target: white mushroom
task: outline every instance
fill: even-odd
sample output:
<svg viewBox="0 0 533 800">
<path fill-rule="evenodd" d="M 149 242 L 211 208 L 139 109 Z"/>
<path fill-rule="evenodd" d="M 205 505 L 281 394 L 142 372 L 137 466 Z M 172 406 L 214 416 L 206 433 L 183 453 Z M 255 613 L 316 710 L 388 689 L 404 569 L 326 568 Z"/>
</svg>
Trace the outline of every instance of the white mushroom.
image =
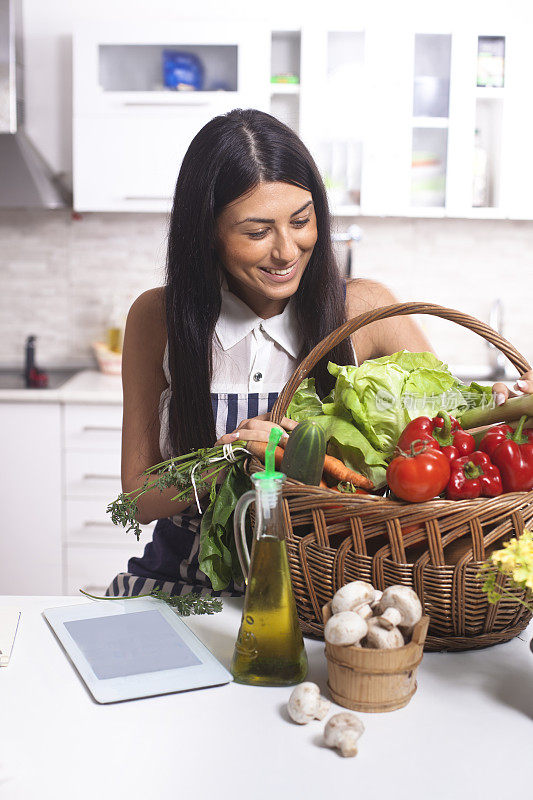
<svg viewBox="0 0 533 800">
<path fill-rule="evenodd" d="M 374 618 L 368 621 L 368 633 L 362 643 L 363 646 L 373 649 L 392 649 L 404 646 L 404 639 L 399 629 L 395 627 L 388 629 L 381 626 L 378 619 Z"/>
<path fill-rule="evenodd" d="M 327 621 L 324 631 L 325 640 L 332 645 L 353 645 L 358 644 L 367 632 L 367 624 L 363 617 L 353 611 L 345 611 L 334 615 Z"/>
<path fill-rule="evenodd" d="M 422 615 L 422 608 L 421 603 L 417 595 L 413 590 L 406 586 L 400 585 L 396 585 L 386 588 L 379 604 L 380 616 L 376 618 L 382 627 L 390 629 L 394 626 L 400 626 L 410 631 L 415 624 L 419 621 Z"/>
<path fill-rule="evenodd" d="M 333 715 L 325 726 L 324 735 L 324 741 L 326 746 L 339 749 L 344 757 L 356 756 L 357 752 L 357 741 L 364 731 L 364 726 L 362 722 L 355 714 L 347 712 L 343 712 Z"/>
<path fill-rule="evenodd" d="M 351 610 L 365 603 L 369 603 L 373 600 L 375 593 L 373 586 L 369 583 L 362 581 L 353 581 L 341 587 L 335 594 L 331 602 L 331 610 L 333 614 Z"/>
<path fill-rule="evenodd" d="M 375 589 L 375 591 L 374 598 L 370 604 L 371 608 L 374 609 L 380 603 L 383 593 L 381 590 Z"/>
<path fill-rule="evenodd" d="M 289 715 L 293 721 L 299 724 L 305 724 L 315 719 L 321 720 L 325 717 L 329 710 L 331 705 L 330 701 L 320 696 L 320 688 L 315 684 L 311 682 L 304 682 L 296 686 L 292 692 L 288 702 L 287 710 Z"/>
<path fill-rule="evenodd" d="M 353 611 L 361 616 L 365 620 L 373 616 L 373 611 L 371 607 L 367 602 L 361 605 L 354 608 Z"/>
</svg>

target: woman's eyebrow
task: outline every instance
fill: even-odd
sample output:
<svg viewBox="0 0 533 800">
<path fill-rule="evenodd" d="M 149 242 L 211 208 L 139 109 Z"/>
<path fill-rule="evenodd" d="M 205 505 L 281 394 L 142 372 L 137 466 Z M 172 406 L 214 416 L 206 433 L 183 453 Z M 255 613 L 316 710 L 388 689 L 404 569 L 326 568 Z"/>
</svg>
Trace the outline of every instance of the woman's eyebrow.
<svg viewBox="0 0 533 800">
<path fill-rule="evenodd" d="M 242 224 L 246 222 L 253 222 L 264 223 L 275 224 L 275 220 L 271 219 L 261 218 L 249 217 L 235 223 L 233 225 L 238 225 Z M 291 214 L 291 217 L 296 216 L 312 204 L 314 202 L 311 200 L 306 202 L 303 206 Z"/>
</svg>

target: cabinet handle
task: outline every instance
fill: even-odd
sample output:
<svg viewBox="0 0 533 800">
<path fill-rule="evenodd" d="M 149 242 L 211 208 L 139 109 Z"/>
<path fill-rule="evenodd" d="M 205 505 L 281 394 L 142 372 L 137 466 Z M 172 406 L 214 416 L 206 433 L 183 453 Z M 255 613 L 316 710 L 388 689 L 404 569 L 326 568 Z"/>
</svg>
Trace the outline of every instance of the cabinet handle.
<svg viewBox="0 0 533 800">
<path fill-rule="evenodd" d="M 98 527 L 111 528 L 115 529 L 116 527 L 112 522 L 106 521 L 87 520 L 83 522 L 83 528 L 94 527 Z"/>
<path fill-rule="evenodd" d="M 132 107 L 161 107 L 168 108 L 177 107 L 177 108 L 185 106 L 190 107 L 196 107 L 210 105 L 208 100 L 193 101 L 185 100 L 178 102 L 170 103 L 154 101 L 152 102 L 144 101 L 146 102 L 126 101 L 122 104 L 125 106 Z"/>
<path fill-rule="evenodd" d="M 117 475 L 109 475 L 93 474 L 89 473 L 83 475 L 83 480 L 104 480 L 108 481 L 111 480 L 116 481 L 120 481 L 121 477 Z"/>
<path fill-rule="evenodd" d="M 85 432 L 120 432 L 123 430 L 119 427 L 115 426 L 97 426 L 85 425 L 82 430 Z"/>
<path fill-rule="evenodd" d="M 160 201 L 171 202 L 173 198 L 169 196 L 148 196 L 136 195 L 134 196 L 123 196 L 122 199 L 126 201 Z"/>
</svg>

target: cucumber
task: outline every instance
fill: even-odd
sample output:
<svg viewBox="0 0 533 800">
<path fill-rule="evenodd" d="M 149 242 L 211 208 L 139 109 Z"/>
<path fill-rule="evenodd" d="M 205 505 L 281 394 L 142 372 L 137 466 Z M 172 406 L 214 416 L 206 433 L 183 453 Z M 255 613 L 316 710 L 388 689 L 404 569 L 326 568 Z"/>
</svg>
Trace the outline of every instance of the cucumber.
<svg viewBox="0 0 533 800">
<path fill-rule="evenodd" d="M 306 420 L 299 423 L 297 427 L 290 433 L 284 452 L 280 468 L 283 473 L 289 477 L 309 485 L 319 485 L 321 479 L 326 451 L 326 439 L 323 429 L 317 424 L 311 420 Z"/>
</svg>

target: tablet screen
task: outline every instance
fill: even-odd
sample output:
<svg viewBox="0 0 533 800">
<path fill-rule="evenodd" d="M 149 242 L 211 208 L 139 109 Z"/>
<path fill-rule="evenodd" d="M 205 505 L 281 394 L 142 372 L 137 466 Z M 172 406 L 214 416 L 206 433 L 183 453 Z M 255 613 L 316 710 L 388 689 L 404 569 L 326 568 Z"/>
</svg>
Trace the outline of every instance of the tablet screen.
<svg viewBox="0 0 533 800">
<path fill-rule="evenodd" d="M 65 627 L 89 663 L 97 678 L 106 679 L 181 668 L 198 665 L 202 663 L 184 642 L 179 635 L 157 610 L 105 616 L 64 622 Z"/>
</svg>

